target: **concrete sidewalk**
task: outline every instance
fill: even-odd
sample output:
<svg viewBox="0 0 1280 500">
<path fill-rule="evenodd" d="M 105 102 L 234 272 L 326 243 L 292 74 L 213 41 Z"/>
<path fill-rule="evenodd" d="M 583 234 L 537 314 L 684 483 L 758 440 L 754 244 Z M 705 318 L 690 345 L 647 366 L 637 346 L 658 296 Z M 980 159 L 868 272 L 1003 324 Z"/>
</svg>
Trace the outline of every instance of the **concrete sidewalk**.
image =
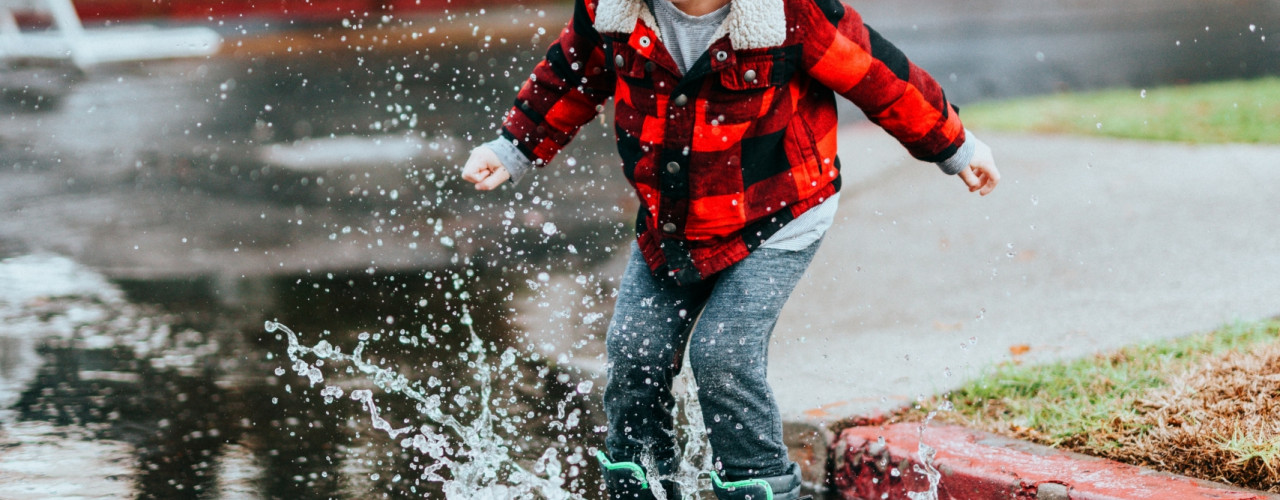
<svg viewBox="0 0 1280 500">
<path fill-rule="evenodd" d="M 978 133 L 994 150 L 1004 180 L 986 199 L 967 192 L 960 181 L 909 158 L 894 141 L 874 126 L 863 124 L 843 129 L 840 147 L 846 182 L 839 215 L 815 261 L 786 308 L 775 333 L 770 376 L 785 419 L 816 424 L 890 408 L 957 386 L 983 368 L 1011 358 L 1011 346 L 1028 345 L 1027 362 L 1084 355 L 1129 344 L 1202 332 L 1236 320 L 1254 320 L 1280 314 L 1280 224 L 1275 195 L 1280 193 L 1280 147 L 1235 145 L 1198 146 L 1071 137 Z"/>
</svg>

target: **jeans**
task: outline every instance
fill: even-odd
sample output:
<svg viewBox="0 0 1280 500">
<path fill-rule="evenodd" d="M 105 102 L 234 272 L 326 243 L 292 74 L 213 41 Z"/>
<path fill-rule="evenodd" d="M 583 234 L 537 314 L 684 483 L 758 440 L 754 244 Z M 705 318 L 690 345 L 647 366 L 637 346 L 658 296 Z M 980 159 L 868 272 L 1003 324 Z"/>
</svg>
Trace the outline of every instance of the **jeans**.
<svg viewBox="0 0 1280 500">
<path fill-rule="evenodd" d="M 783 305 L 807 267 L 821 242 L 816 242 L 803 250 L 757 249 L 745 259 L 700 283 L 682 287 L 653 277 L 635 244 L 619 289 L 615 311 L 607 334 L 608 380 L 603 397 L 609 428 L 606 445 L 614 461 L 639 461 L 646 454 L 654 458 L 662 475 L 675 472 L 680 458 L 674 432 L 672 381 L 679 372 L 686 346 L 714 459 L 721 475 L 732 480 L 784 475 L 791 465 L 783 439 L 780 414 L 766 378 L 769 340 Z"/>
</svg>

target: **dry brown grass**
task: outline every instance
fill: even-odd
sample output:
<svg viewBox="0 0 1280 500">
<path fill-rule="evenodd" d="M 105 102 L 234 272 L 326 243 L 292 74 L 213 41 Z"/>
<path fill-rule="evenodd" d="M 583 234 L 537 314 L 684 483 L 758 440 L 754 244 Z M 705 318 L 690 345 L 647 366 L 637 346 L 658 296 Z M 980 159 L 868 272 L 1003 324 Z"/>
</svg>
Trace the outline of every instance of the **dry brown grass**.
<svg viewBox="0 0 1280 500">
<path fill-rule="evenodd" d="M 1007 363 L 945 396 L 887 416 L 888 421 L 922 420 L 929 411 L 954 404 L 954 411 L 939 411 L 936 419 L 1047 445 L 1165 471 L 1280 494 L 1280 319 L 1258 323 L 1231 327 L 1211 334 L 1130 347 L 1084 359 L 1031 366 Z"/>
<path fill-rule="evenodd" d="M 1163 388 L 1150 391 L 1139 402 L 1141 410 L 1136 420 L 1120 427 L 1128 430 L 1120 440 L 1125 445 L 1110 449 L 1083 449 L 1079 451 L 1186 475 L 1280 493 L 1280 343 L 1269 343 L 1245 353 L 1233 351 L 1214 357 L 1173 380 Z"/>
</svg>

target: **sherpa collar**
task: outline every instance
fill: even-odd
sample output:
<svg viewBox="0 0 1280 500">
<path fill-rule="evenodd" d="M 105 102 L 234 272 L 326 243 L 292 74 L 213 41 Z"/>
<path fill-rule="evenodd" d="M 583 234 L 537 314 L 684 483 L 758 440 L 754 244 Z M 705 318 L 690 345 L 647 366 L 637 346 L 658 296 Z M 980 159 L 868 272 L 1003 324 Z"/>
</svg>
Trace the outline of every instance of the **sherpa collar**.
<svg viewBox="0 0 1280 500">
<path fill-rule="evenodd" d="M 786 21 L 783 0 L 731 0 L 730 11 L 724 22 L 711 38 L 716 40 L 727 34 L 734 49 L 740 50 L 775 47 L 784 44 L 786 37 Z M 605 32 L 632 33 L 638 20 L 643 23 L 656 33 L 660 33 L 656 21 L 646 0 L 599 0 L 596 13 L 595 26 L 598 31 Z"/>
</svg>

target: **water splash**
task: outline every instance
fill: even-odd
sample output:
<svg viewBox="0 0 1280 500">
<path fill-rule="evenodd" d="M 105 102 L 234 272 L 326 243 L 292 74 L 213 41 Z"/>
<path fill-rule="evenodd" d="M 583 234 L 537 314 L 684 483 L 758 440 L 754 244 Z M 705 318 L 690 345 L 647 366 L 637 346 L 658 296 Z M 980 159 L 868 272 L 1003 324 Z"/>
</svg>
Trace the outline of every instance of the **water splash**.
<svg viewBox="0 0 1280 500">
<path fill-rule="evenodd" d="M 380 411 L 372 390 L 363 389 L 351 390 L 348 397 L 360 403 L 370 419 L 372 427 L 399 442 L 400 447 L 430 458 L 419 470 L 422 479 L 440 484 L 446 498 L 467 498 L 481 500 L 532 499 L 565 500 L 577 497 L 564 488 L 563 466 L 557 448 L 548 448 L 529 471 L 512 457 L 513 441 L 519 430 L 511 418 L 501 419 L 495 413 L 492 383 L 497 376 L 517 370 L 515 349 L 507 348 L 497 365 L 485 361 L 488 351 L 474 329 L 464 308 L 462 323 L 467 327 L 471 339 L 461 356 L 472 370 L 472 378 L 478 385 L 476 397 L 454 402 L 462 406 L 474 406 L 474 410 L 466 413 L 471 421 L 462 421 L 442 410 L 442 395 L 431 390 L 439 385 L 411 380 L 389 368 L 377 365 L 362 356 L 367 342 L 363 338 L 349 355 L 322 340 L 310 347 L 302 344 L 297 333 L 280 323 L 269 321 L 264 325 L 267 332 L 283 332 L 288 342 L 287 353 L 295 373 L 306 378 L 312 387 L 321 386 L 320 393 L 328 403 L 341 398 L 345 391 L 335 385 L 326 385 L 321 366 L 346 364 L 348 372 L 362 374 L 384 393 L 398 395 L 413 402 L 418 414 L 412 419 L 417 424 L 396 428 Z"/>
<path fill-rule="evenodd" d="M 676 428 L 685 442 L 680 468 L 673 476 L 665 478 L 679 483 L 687 498 L 698 498 L 696 493 L 700 491 L 709 491 L 711 487 L 705 471 L 714 470 L 713 456 L 710 447 L 699 401 L 696 396 L 698 387 L 690 370 L 684 370 L 675 378 L 675 387 L 684 387 L 675 391 L 677 406 L 675 411 L 682 412 L 685 422 Z M 657 471 L 649 471 L 653 474 Z"/>
<path fill-rule="evenodd" d="M 938 500 L 938 488 L 942 475 L 935 465 L 936 450 L 924 442 L 924 434 L 928 425 L 939 411 L 948 411 L 953 408 L 950 401 L 944 401 L 938 410 L 930 411 L 919 427 L 917 457 L 918 462 L 913 465 L 913 471 L 926 477 L 929 484 L 928 489 L 920 492 L 906 492 L 909 500 Z"/>
</svg>

